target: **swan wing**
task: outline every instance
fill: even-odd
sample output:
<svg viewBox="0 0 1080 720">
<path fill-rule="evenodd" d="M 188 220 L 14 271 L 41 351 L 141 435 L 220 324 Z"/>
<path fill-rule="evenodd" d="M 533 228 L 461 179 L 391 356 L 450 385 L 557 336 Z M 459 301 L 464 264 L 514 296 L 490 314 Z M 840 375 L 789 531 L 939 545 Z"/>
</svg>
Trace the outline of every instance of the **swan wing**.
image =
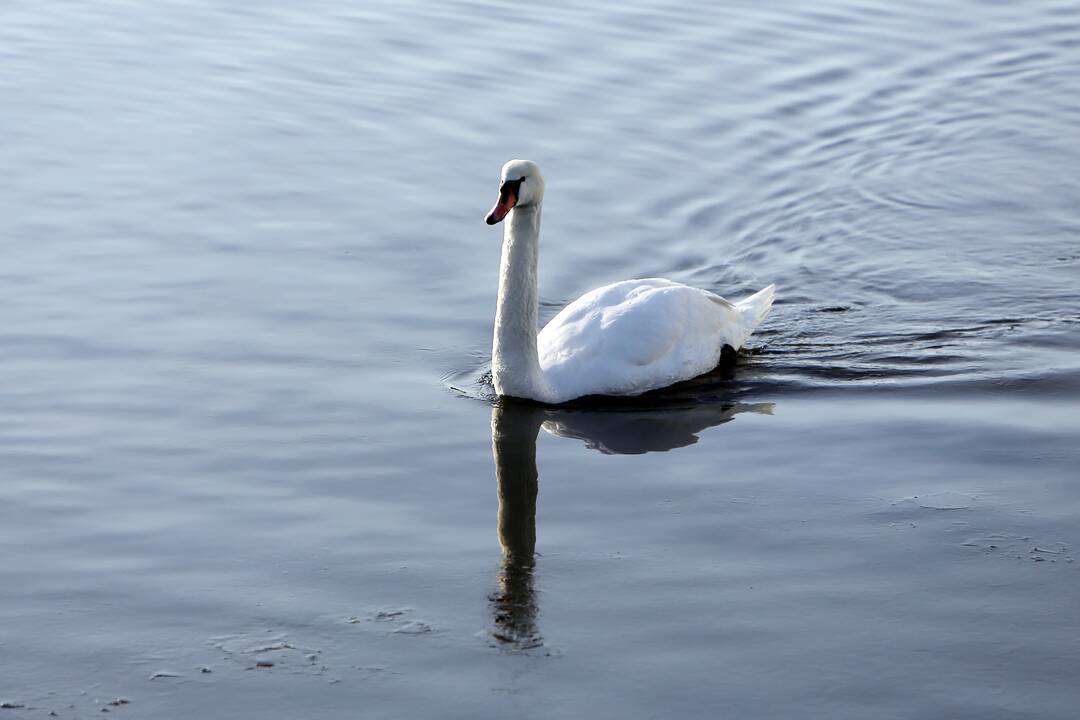
<svg viewBox="0 0 1080 720">
<path fill-rule="evenodd" d="M 747 315 L 739 307 L 712 293 L 663 279 L 652 278 L 619 282 L 592 290 L 571 303 L 550 321 L 538 335 L 538 354 L 543 375 L 560 402 L 590 394 L 634 395 L 692 378 L 715 368 L 724 344 L 739 348 L 749 334 Z"/>
</svg>

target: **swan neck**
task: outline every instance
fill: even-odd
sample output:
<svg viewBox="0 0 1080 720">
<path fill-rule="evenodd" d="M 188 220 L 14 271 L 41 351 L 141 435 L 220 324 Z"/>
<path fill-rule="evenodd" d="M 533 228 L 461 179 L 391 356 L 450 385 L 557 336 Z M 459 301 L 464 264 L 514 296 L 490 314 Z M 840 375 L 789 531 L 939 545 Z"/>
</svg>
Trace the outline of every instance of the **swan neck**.
<svg viewBox="0 0 1080 720">
<path fill-rule="evenodd" d="M 498 395 L 547 401 L 548 397 L 537 353 L 538 309 L 538 279 L 537 274 L 540 218 L 540 206 L 517 207 L 510 212 L 505 226 L 500 269 L 492 359 L 493 382 Z"/>
</svg>

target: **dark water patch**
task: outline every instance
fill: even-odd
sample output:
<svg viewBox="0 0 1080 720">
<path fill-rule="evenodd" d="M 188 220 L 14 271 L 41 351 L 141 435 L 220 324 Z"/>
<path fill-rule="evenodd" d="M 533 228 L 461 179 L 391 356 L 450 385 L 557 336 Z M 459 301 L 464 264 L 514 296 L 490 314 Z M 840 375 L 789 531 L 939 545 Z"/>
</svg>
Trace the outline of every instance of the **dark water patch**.
<svg viewBox="0 0 1080 720">
<path fill-rule="evenodd" d="M 811 73 L 780 81 L 771 87 L 772 91 L 780 94 L 812 90 L 815 86 L 826 85 L 849 80 L 854 74 L 851 68 L 838 67 L 815 71 Z"/>
<path fill-rule="evenodd" d="M 1044 52 L 1023 52 L 990 63 L 989 68 L 1011 68 L 1020 65 L 1028 65 L 1054 59 L 1057 57 L 1054 53 Z"/>
<path fill-rule="evenodd" d="M 85 337 L 78 335 L 54 335 L 38 333 L 28 334 L 5 333 L 0 337 L 0 341 L 7 350 L 7 363 L 27 357 L 42 361 L 55 360 L 65 360 L 75 357 L 91 360 L 98 359 L 122 358 L 126 361 L 136 357 L 149 358 L 158 354 L 155 350 L 148 348 L 136 348 L 127 343 L 122 345 L 103 342 L 99 339 Z"/>
</svg>

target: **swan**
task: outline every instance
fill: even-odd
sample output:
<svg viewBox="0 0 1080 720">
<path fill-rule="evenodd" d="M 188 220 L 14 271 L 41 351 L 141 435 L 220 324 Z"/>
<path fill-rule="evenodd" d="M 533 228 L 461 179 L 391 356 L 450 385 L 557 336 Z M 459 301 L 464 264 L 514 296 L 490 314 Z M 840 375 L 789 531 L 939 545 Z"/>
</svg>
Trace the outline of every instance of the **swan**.
<svg viewBox="0 0 1080 720">
<path fill-rule="evenodd" d="M 591 290 L 564 308 L 537 335 L 538 301 L 537 269 L 540 222 L 545 183 L 538 166 L 533 161 L 514 159 L 502 167 L 498 199 L 485 220 L 490 226 L 505 220 L 492 355 L 492 379 L 497 395 L 556 405 L 588 395 L 631 396 L 685 381 L 712 370 L 718 365 L 725 345 L 738 350 L 768 313 L 774 298 L 774 284 L 734 304 L 715 294 L 658 277 L 621 281 Z"/>
</svg>

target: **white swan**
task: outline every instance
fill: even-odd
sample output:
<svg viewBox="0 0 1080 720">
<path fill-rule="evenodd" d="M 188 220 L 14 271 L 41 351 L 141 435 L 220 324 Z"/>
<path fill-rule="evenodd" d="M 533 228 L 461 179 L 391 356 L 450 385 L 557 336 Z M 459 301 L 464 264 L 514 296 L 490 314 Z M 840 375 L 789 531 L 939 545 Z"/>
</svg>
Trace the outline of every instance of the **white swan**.
<svg viewBox="0 0 1080 720">
<path fill-rule="evenodd" d="M 773 284 L 736 304 L 709 292 L 660 278 L 621 281 L 589 291 L 566 307 L 537 334 L 538 300 L 537 275 L 539 233 L 544 180 L 535 162 L 513 159 L 502 167 L 499 198 L 485 220 L 490 226 L 508 218 L 503 241 L 492 358 L 492 377 L 496 393 L 554 405 L 587 395 L 636 395 L 689 379 L 713 370 L 718 365 L 724 345 L 739 349 L 768 312 L 775 296 Z"/>
</svg>

